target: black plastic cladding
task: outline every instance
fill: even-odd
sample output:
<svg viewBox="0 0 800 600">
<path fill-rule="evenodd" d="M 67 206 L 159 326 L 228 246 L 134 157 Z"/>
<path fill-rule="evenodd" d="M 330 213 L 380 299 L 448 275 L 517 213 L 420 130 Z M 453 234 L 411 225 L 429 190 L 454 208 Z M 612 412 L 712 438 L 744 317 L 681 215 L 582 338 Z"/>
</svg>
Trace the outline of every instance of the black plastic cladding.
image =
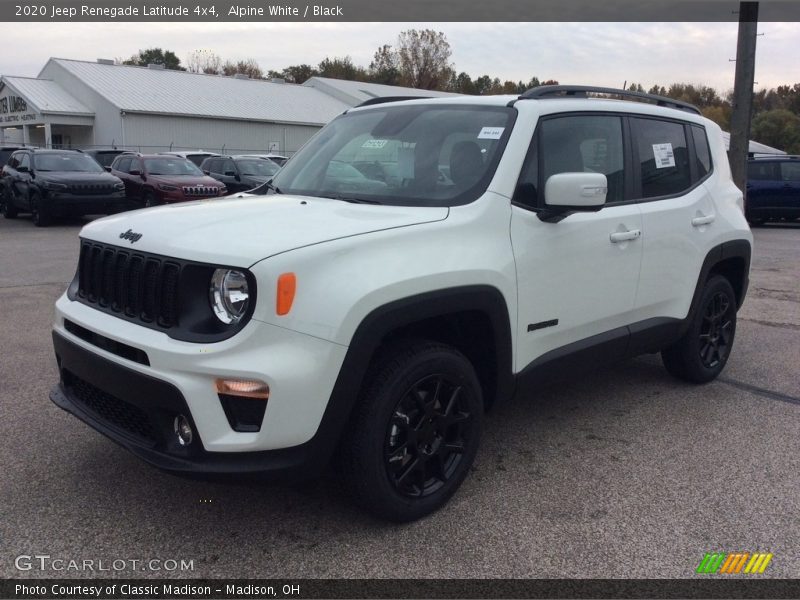
<svg viewBox="0 0 800 600">
<path fill-rule="evenodd" d="M 77 273 L 68 291 L 69 298 L 125 320 L 166 333 L 169 337 L 185 341 L 204 343 L 219 341 L 229 338 L 242 329 L 252 316 L 256 298 L 256 283 L 252 274 L 244 268 L 205 264 L 171 258 L 117 246 L 82 240 Z M 247 278 L 250 300 L 246 315 L 235 325 L 224 325 L 214 314 L 209 303 L 209 285 L 214 269 L 227 268 L 244 272 Z"/>
</svg>

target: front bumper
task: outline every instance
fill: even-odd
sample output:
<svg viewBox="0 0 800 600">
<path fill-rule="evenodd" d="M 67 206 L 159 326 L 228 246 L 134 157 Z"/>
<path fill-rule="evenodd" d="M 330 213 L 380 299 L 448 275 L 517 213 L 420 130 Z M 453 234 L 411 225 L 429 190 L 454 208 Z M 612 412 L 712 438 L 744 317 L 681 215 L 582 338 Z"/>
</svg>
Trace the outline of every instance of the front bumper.
<svg viewBox="0 0 800 600">
<path fill-rule="evenodd" d="M 63 215 L 98 214 L 108 214 L 138 208 L 138 205 L 123 194 L 108 196 L 79 195 L 49 192 L 45 200 L 48 207 L 53 213 Z"/>
<path fill-rule="evenodd" d="M 270 479 L 297 480 L 317 474 L 325 462 L 320 461 L 313 440 L 295 447 L 259 452 L 209 452 L 205 448 L 185 399 L 175 386 L 103 358 L 77 345 L 54 331 L 53 339 L 61 380 L 50 392 L 50 398 L 56 405 L 75 416 L 153 466 L 176 474 L 217 476 L 224 475 L 256 475 Z M 173 423 L 176 415 L 186 415 L 197 437 L 189 446 L 180 446 L 173 430 Z"/>
</svg>

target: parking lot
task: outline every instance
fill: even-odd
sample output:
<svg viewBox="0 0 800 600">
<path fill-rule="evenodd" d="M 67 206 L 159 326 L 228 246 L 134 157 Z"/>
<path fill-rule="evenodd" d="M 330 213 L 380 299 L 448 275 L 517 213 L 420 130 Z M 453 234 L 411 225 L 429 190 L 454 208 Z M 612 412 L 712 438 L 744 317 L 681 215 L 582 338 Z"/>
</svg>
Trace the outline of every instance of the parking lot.
<svg viewBox="0 0 800 600">
<path fill-rule="evenodd" d="M 51 403 L 46 395 L 58 377 L 49 333 L 53 304 L 73 275 L 78 255 L 77 235 L 83 219 L 40 229 L 25 218 L 0 223 L 0 577 L 93 576 L 94 572 L 17 571 L 13 560 L 19 555 L 46 554 L 67 560 L 193 560 L 193 571 L 150 574 L 191 577 L 391 577 L 395 578 L 550 577 L 692 577 L 705 552 L 766 551 L 775 555 L 763 577 L 800 577 L 800 300 L 800 223 L 757 228 L 749 294 L 740 314 L 734 352 L 720 380 L 700 388 L 680 383 L 666 375 L 658 356 L 645 356 L 604 372 L 540 390 L 536 395 L 507 402 L 487 415 L 481 449 L 472 474 L 446 508 L 420 522 L 399 526 L 377 521 L 357 511 L 339 491 L 333 476 L 303 487 L 276 487 L 254 482 L 218 483 L 187 481 L 154 470 Z M 104 575 L 136 576 L 142 573 L 124 570 Z"/>
</svg>

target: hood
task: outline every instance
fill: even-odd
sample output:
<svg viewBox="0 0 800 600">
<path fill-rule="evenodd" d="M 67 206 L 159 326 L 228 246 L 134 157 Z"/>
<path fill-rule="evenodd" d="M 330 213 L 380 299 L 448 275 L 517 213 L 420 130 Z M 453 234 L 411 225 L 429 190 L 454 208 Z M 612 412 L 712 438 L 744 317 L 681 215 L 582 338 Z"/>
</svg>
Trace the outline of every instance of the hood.
<svg viewBox="0 0 800 600">
<path fill-rule="evenodd" d="M 247 267 L 270 256 L 312 244 L 388 229 L 447 219 L 449 209 L 445 207 L 410 207 L 356 204 L 322 198 L 274 194 L 248 198 L 223 198 L 181 203 L 122 213 L 94 221 L 83 228 L 81 238 L 181 259 L 235 266 Z M 130 229 L 130 235 L 122 237 Z"/>
</svg>

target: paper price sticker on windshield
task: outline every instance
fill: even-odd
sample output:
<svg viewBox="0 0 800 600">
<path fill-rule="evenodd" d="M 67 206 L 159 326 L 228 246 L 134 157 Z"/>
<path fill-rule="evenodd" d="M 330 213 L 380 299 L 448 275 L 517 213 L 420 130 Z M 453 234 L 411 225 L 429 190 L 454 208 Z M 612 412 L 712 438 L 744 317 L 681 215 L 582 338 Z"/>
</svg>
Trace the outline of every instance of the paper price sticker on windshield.
<svg viewBox="0 0 800 600">
<path fill-rule="evenodd" d="M 499 139 L 502 135 L 504 131 L 505 127 L 483 127 L 478 135 L 478 139 Z"/>
<path fill-rule="evenodd" d="M 362 148 L 369 149 L 381 149 L 387 144 L 387 140 L 383 139 L 369 139 L 362 144 Z"/>
<path fill-rule="evenodd" d="M 665 143 L 663 144 L 654 144 L 652 145 L 655 161 L 655 165 L 657 169 L 672 167 L 675 167 L 675 162 L 673 150 L 671 143 Z"/>
</svg>

